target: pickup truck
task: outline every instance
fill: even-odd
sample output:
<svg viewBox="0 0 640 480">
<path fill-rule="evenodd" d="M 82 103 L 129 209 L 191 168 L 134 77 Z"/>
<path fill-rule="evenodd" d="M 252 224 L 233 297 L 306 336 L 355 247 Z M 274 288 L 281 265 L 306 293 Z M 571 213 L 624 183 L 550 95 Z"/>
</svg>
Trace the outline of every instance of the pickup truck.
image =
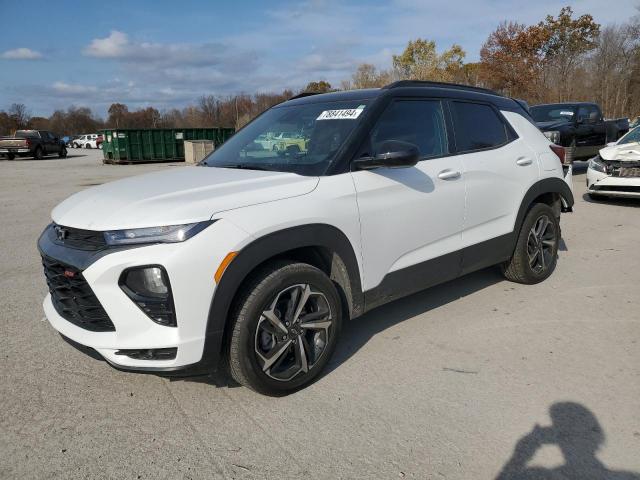
<svg viewBox="0 0 640 480">
<path fill-rule="evenodd" d="M 529 111 L 539 129 L 547 136 L 552 143 L 565 147 L 565 160 L 569 162 L 590 158 L 596 155 L 600 149 L 604 147 L 610 142 L 615 142 L 629 131 L 629 123 L 627 118 L 611 120 L 604 119 L 600 108 L 596 103 L 576 102 L 562 103 L 538 105 L 530 107 Z"/>
<path fill-rule="evenodd" d="M 46 155 L 56 154 L 61 158 L 65 158 L 67 154 L 66 146 L 60 137 L 48 131 L 40 130 L 17 130 L 13 137 L 0 137 L 0 155 L 6 155 L 11 161 L 16 157 L 32 157 L 36 159 L 41 159 Z"/>
</svg>

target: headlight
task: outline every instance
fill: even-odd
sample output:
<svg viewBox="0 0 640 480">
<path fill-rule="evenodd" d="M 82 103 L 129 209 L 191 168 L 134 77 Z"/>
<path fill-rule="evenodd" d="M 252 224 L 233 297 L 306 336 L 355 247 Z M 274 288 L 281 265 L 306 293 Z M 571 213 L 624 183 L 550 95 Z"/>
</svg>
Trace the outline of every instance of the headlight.
<svg viewBox="0 0 640 480">
<path fill-rule="evenodd" d="M 559 144 L 560 138 L 560 132 L 558 131 L 547 131 L 543 133 L 551 142 L 555 144 Z"/>
<path fill-rule="evenodd" d="M 598 156 L 592 158 L 589 162 L 588 168 L 592 169 L 598 172 L 605 173 L 606 175 L 607 171 L 607 167 L 606 164 L 602 163 L 601 158 Z"/>
<path fill-rule="evenodd" d="M 196 223 L 188 224 L 131 229 L 108 231 L 104 232 L 105 240 L 109 246 L 145 243 L 172 243 L 184 241 L 192 237 L 214 222 L 215 221 L 205 221 Z"/>
</svg>

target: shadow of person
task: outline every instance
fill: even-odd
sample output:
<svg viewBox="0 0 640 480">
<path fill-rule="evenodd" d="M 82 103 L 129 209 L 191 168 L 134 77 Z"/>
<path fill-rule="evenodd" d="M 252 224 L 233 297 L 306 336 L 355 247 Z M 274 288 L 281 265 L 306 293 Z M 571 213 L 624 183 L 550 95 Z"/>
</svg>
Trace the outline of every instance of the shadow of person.
<svg viewBox="0 0 640 480">
<path fill-rule="evenodd" d="M 532 430 L 518 441 L 511 457 L 498 476 L 497 480 L 545 479 L 616 480 L 640 480 L 640 474 L 632 472 L 609 470 L 596 456 L 597 449 L 605 442 L 605 435 L 598 421 L 592 412 L 580 404 L 571 402 L 562 402 L 551 405 L 550 412 L 552 426 L 542 427 L 536 424 Z M 557 445 L 561 451 L 565 461 L 563 465 L 554 468 L 536 467 L 527 467 L 528 463 L 543 445 Z"/>
</svg>

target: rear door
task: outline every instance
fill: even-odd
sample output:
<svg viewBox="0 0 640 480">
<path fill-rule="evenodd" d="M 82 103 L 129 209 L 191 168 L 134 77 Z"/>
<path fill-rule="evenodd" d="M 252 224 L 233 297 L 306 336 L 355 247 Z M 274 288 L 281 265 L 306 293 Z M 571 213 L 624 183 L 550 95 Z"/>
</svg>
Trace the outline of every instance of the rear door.
<svg viewBox="0 0 640 480">
<path fill-rule="evenodd" d="M 382 113 L 357 156 L 375 156 L 385 141 L 395 140 L 416 144 L 422 157 L 415 167 L 395 169 L 383 168 L 366 171 L 353 171 L 352 176 L 356 190 L 360 219 L 365 290 L 376 288 L 373 296 L 381 302 L 457 276 L 460 270 L 461 234 L 464 216 L 464 180 L 462 176 L 462 164 L 459 158 L 451 155 L 452 147 L 447 131 L 446 102 L 439 99 L 393 99 Z"/>
<path fill-rule="evenodd" d="M 539 168 L 536 154 L 517 134 L 500 112 L 491 104 L 456 100 L 450 102 L 456 141 L 456 147 L 463 165 L 466 190 L 466 213 L 462 235 L 462 243 L 465 248 L 463 262 L 463 273 L 497 263 L 510 255 L 510 248 L 515 218 L 525 193 L 539 177 Z"/>
</svg>

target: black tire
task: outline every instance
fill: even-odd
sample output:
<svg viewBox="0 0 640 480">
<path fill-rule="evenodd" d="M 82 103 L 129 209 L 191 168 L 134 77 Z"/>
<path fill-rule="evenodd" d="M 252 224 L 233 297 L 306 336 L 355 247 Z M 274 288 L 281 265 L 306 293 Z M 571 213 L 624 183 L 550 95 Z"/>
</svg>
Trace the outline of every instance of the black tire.
<svg viewBox="0 0 640 480">
<path fill-rule="evenodd" d="M 85 146 L 86 149 L 90 149 L 92 148 L 91 145 L 92 144 L 87 143 Z"/>
<path fill-rule="evenodd" d="M 533 205 L 525 217 L 518 238 L 514 252 L 510 260 L 501 265 L 504 277 L 511 281 L 524 284 L 534 284 L 542 281 L 549 277 L 556 267 L 558 247 L 560 242 L 561 234 L 559 222 L 552 208 L 546 204 L 538 203 Z M 547 219 L 546 228 L 542 226 L 542 219 Z M 535 234 L 541 227 L 540 237 Z"/>
<path fill-rule="evenodd" d="M 285 395 L 306 386 L 316 378 L 333 354 L 342 325 L 342 308 L 339 295 L 332 281 L 320 270 L 308 264 L 277 260 L 258 271 L 241 290 L 242 294 L 235 304 L 230 320 L 231 333 L 228 342 L 228 369 L 232 378 L 239 383 L 265 395 L 278 396 Z M 303 303 L 298 323 L 294 321 L 297 300 L 303 299 L 306 287 L 311 293 Z M 305 324 L 319 327 L 322 323 L 324 328 L 307 328 Z M 274 321 L 266 319 L 275 317 Z"/>
<path fill-rule="evenodd" d="M 43 153 L 41 148 L 39 147 L 37 147 L 34 153 L 34 159 L 39 160 L 41 160 L 43 157 Z"/>
<path fill-rule="evenodd" d="M 9 153 L 8 155 L 7 153 L 8 160 L 14 160 L 15 158 L 15 154 L 11 153 Z"/>
<path fill-rule="evenodd" d="M 67 156 L 67 151 L 66 147 L 61 147 L 59 154 L 59 158 L 66 158 Z"/>
</svg>

